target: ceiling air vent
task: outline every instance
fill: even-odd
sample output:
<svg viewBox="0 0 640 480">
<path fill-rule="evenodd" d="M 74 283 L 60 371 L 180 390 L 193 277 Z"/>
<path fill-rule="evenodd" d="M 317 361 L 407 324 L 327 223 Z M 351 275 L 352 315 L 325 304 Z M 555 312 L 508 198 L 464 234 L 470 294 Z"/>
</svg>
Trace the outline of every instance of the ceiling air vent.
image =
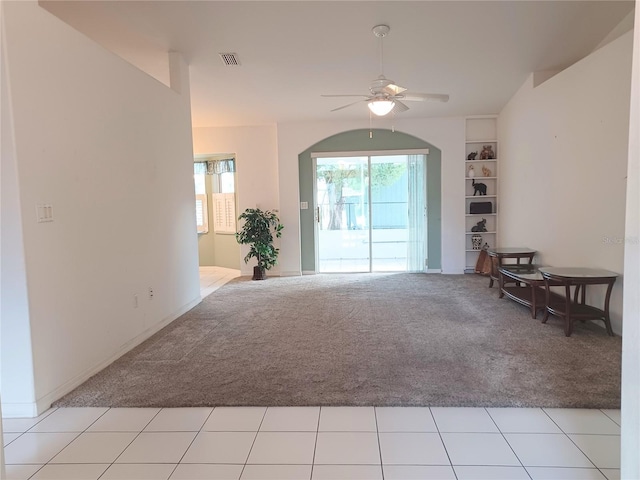
<svg viewBox="0 0 640 480">
<path fill-rule="evenodd" d="M 219 55 L 226 66 L 238 66 L 240 65 L 240 61 L 236 53 L 219 53 Z"/>
</svg>

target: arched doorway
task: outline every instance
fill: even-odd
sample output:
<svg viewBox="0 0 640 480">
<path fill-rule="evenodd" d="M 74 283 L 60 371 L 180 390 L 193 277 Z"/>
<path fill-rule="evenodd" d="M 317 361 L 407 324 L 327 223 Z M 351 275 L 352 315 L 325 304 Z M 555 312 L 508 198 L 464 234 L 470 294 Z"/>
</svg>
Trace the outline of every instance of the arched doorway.
<svg viewBox="0 0 640 480">
<path fill-rule="evenodd" d="M 326 157 L 337 156 L 347 157 L 355 152 L 374 152 L 381 157 L 411 153 L 418 151 L 429 152 L 425 164 L 426 179 L 423 185 L 426 211 L 426 225 L 424 237 L 425 267 L 419 271 L 441 271 L 441 151 L 435 146 L 413 136 L 388 130 L 373 130 L 372 139 L 367 129 L 339 133 L 327 138 L 313 145 L 299 155 L 299 167 L 300 197 L 303 207 L 300 211 L 301 233 L 301 256 L 303 273 L 313 273 L 323 270 L 317 262 L 318 244 L 316 233 L 318 214 L 314 192 L 318 188 L 315 180 L 317 172 L 311 155 Z M 371 261 L 365 260 L 368 268 L 353 271 L 370 271 Z M 352 216 L 352 226 L 357 226 L 356 211 Z M 348 225 L 347 212 L 342 211 L 343 218 Z M 369 242 L 367 248 L 371 254 L 374 247 Z M 360 217 L 363 205 L 361 201 Z"/>
</svg>

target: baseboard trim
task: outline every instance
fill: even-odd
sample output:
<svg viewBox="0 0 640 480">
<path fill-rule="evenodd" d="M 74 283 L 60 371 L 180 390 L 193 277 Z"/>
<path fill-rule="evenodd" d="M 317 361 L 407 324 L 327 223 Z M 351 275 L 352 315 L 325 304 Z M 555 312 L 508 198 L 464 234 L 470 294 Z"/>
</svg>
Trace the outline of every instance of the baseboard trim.
<svg viewBox="0 0 640 480">
<path fill-rule="evenodd" d="M 442 270 L 440 269 L 427 269 L 426 268 L 425 273 L 442 273 Z"/>
<path fill-rule="evenodd" d="M 68 393 L 83 383 L 91 377 L 140 344 L 179 317 L 193 308 L 201 302 L 203 298 L 199 295 L 197 297 L 166 317 L 156 324 L 143 331 L 138 335 L 127 342 L 123 345 L 107 359 L 91 367 L 54 390 L 39 398 L 34 405 L 36 414 L 30 416 L 37 416 L 50 408 L 52 403 Z M 3 404 L 3 415 L 7 416 L 9 412 L 5 412 L 5 404 Z M 11 407 L 10 403 L 7 407 Z"/>
<path fill-rule="evenodd" d="M 314 271 L 302 271 L 302 275 L 314 275 L 317 273 Z"/>
<path fill-rule="evenodd" d="M 300 276 L 301 275 L 300 271 L 281 271 L 280 274 L 281 277 Z"/>
</svg>

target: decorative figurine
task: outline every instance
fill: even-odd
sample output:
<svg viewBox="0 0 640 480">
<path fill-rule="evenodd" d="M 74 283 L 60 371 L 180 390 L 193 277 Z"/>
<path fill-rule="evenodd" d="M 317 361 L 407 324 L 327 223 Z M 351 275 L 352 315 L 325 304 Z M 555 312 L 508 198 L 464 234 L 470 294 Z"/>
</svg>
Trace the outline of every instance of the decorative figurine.
<svg viewBox="0 0 640 480">
<path fill-rule="evenodd" d="M 467 156 L 467 160 L 471 161 L 475 159 L 478 153 L 477 150 L 476 152 L 472 152 Z"/>
<path fill-rule="evenodd" d="M 474 166 L 472 165 L 470 165 L 467 171 L 467 175 L 470 179 L 471 178 L 475 177 L 475 173 Z"/>
<path fill-rule="evenodd" d="M 486 225 L 487 220 L 484 218 L 480 221 L 474 226 L 471 229 L 472 232 L 487 232 Z"/>
<path fill-rule="evenodd" d="M 491 159 L 495 159 L 495 154 L 492 149 L 492 145 L 484 145 L 483 148 L 482 152 L 480 154 L 480 159 L 483 160 Z"/>
<path fill-rule="evenodd" d="M 488 243 L 486 241 L 482 247 L 482 250 L 488 250 L 490 247 Z"/>
<path fill-rule="evenodd" d="M 473 197 L 474 195 L 475 197 L 478 192 L 480 196 L 484 195 L 487 195 L 487 185 L 483 183 L 476 183 L 474 179 L 472 181 L 472 185 L 474 189 Z"/>
<path fill-rule="evenodd" d="M 482 173 L 484 177 L 491 177 L 492 175 L 492 171 L 484 165 L 482 167 Z"/>
</svg>

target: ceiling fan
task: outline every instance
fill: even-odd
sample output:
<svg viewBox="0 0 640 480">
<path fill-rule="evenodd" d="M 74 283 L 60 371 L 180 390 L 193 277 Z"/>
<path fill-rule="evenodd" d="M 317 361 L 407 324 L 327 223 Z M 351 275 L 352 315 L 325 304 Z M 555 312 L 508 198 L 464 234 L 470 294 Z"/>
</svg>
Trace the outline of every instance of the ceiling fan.
<svg viewBox="0 0 640 480">
<path fill-rule="evenodd" d="M 372 28 L 373 34 L 380 39 L 380 61 L 381 73 L 379 77 L 372 82 L 369 88 L 370 95 L 358 94 L 320 95 L 324 97 L 364 97 L 364 98 L 331 110 L 332 112 L 340 110 L 365 101 L 372 113 L 379 116 L 384 116 L 391 112 L 398 113 L 408 110 L 410 108 L 402 101 L 425 101 L 430 100 L 444 102 L 449 101 L 449 95 L 444 94 L 424 93 L 418 93 L 408 92 L 406 88 L 397 85 L 391 80 L 384 77 L 382 39 L 390 32 L 390 27 L 386 25 L 378 25 Z"/>
</svg>

